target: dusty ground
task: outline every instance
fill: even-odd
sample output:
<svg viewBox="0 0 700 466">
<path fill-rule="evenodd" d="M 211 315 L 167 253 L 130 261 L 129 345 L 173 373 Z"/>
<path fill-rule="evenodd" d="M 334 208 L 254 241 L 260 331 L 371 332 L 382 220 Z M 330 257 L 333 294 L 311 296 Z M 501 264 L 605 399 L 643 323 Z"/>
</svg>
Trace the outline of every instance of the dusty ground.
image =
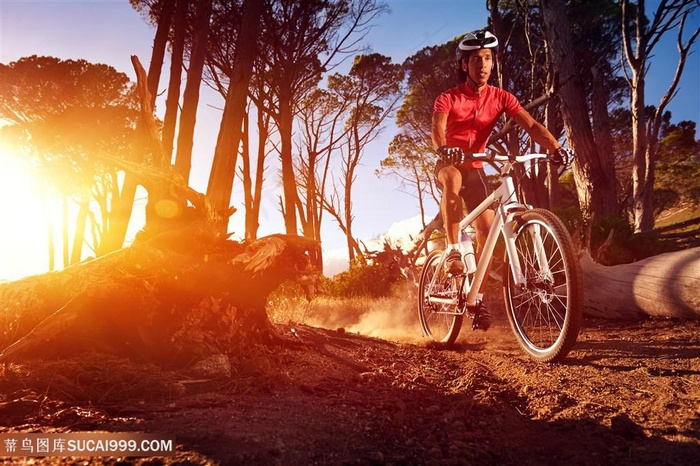
<svg viewBox="0 0 700 466">
<path fill-rule="evenodd" d="M 82 401 L 72 392 L 33 389 L 29 375 L 17 367 L 6 367 L 0 382 L 0 432 L 133 431 L 175 434 L 178 454 L 171 458 L 30 458 L 13 460 L 15 464 L 131 464 L 279 464 L 286 465 L 329 464 L 499 464 L 632 464 L 675 465 L 696 464 L 700 455 L 700 322 L 656 320 L 626 323 L 586 320 L 579 342 L 563 365 L 541 365 L 530 361 L 519 350 L 504 318 L 483 334 L 464 329 L 455 350 L 438 350 L 421 340 L 397 343 L 347 332 L 300 325 L 279 325 L 278 330 L 289 342 L 261 350 L 234 364 L 233 378 L 214 380 L 167 374 L 176 390 L 148 391 L 148 384 L 121 398 L 105 395 L 102 400 Z"/>
</svg>

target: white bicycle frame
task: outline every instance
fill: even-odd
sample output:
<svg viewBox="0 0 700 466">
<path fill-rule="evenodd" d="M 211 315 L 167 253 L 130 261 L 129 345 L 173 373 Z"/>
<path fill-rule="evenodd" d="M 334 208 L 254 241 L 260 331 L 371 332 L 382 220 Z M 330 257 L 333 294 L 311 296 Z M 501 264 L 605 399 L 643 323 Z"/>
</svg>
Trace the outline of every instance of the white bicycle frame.
<svg viewBox="0 0 700 466">
<path fill-rule="evenodd" d="M 474 160 L 486 160 L 503 162 L 500 171 L 500 183 L 498 187 L 460 221 L 459 225 L 461 230 L 471 224 L 495 202 L 498 206 L 488 235 L 481 249 L 476 271 L 471 282 L 467 274 L 464 278 L 461 291 L 463 295 L 466 291 L 466 306 L 476 306 L 480 288 L 483 282 L 496 245 L 499 231 L 501 231 L 504 239 L 506 250 L 509 258 L 510 272 L 516 285 L 525 285 L 526 279 L 522 271 L 515 244 L 514 225 L 513 221 L 516 214 L 532 208 L 520 202 L 510 173 L 513 166 L 513 159 L 505 156 L 478 153 L 471 156 Z M 531 233 L 534 235 L 535 253 L 541 273 L 549 275 L 549 268 L 545 256 L 539 228 L 535 227 Z M 432 296 L 431 292 L 435 281 L 436 274 L 433 278 L 428 288 L 429 302 L 454 305 L 458 303 L 459 296 L 451 298 Z M 533 153 L 515 157 L 515 162 L 522 163 L 532 160 L 547 158 L 546 154 Z M 443 267 L 446 255 L 444 253 L 437 267 Z M 464 309 L 457 312 L 463 313 Z"/>
</svg>

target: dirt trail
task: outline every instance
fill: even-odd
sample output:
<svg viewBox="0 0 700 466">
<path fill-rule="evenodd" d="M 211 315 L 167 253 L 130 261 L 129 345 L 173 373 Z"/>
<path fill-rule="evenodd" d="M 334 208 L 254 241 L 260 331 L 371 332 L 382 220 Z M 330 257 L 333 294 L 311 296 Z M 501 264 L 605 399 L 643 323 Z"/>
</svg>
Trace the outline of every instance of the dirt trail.
<svg viewBox="0 0 700 466">
<path fill-rule="evenodd" d="M 183 393 L 173 396 L 89 406 L 44 398 L 38 410 L 19 405 L 3 386 L 8 401 L 0 405 L 0 417 L 5 419 L 3 431 L 142 431 L 175 434 L 179 448 L 174 458 L 146 458 L 129 461 L 144 464 L 280 464 L 284 465 L 333 464 L 494 464 L 503 465 L 577 464 L 694 465 L 700 457 L 700 322 L 659 320 L 625 323 L 587 320 L 577 345 L 563 365 L 542 365 L 529 361 L 517 347 L 505 321 L 498 321 L 486 334 L 464 330 L 455 350 L 437 350 L 423 341 L 396 343 L 337 330 L 328 330 L 307 326 L 278 326 L 288 343 L 262 351 L 235 366 L 236 376 L 223 381 L 189 380 Z M 83 458 L 89 464 L 124 464 L 113 458 Z M 59 464 L 55 458 L 34 458 L 34 464 Z"/>
</svg>

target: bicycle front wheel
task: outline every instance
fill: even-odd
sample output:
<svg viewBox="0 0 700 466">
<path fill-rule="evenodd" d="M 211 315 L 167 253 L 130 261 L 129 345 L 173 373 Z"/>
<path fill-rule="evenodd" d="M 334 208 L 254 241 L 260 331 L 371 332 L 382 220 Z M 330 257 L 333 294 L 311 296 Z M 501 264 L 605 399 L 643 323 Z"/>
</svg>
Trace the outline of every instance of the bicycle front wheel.
<svg viewBox="0 0 700 466">
<path fill-rule="evenodd" d="M 426 259 L 420 277 L 418 298 L 419 302 L 419 316 L 423 332 L 434 341 L 446 345 L 451 345 L 456 339 L 460 331 L 464 317 L 457 304 L 461 282 L 460 278 L 449 276 L 440 265 L 442 251 L 437 250 L 430 253 Z M 450 304 L 446 301 L 456 301 Z"/>
<path fill-rule="evenodd" d="M 515 284 L 512 273 L 508 273 L 504 283 L 504 297 L 508 319 L 519 344 L 532 359 L 542 362 L 556 362 L 564 358 L 576 343 L 582 322 L 582 307 L 583 287 L 581 270 L 575 255 L 571 238 L 563 223 L 551 212 L 541 209 L 535 209 L 524 213 L 516 220 L 515 239 L 517 258 L 509 257 L 507 261 L 518 260 L 525 282 L 524 286 Z"/>
</svg>

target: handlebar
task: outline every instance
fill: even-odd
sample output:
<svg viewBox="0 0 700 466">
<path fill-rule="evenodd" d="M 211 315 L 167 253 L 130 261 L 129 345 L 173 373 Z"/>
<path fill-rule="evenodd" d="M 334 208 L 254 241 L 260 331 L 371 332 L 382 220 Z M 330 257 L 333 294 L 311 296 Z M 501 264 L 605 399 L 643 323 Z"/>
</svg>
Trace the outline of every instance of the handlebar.
<svg viewBox="0 0 700 466">
<path fill-rule="evenodd" d="M 475 153 L 471 154 L 464 154 L 463 161 L 486 161 L 509 162 L 507 161 L 522 163 L 532 160 L 539 159 L 548 159 L 551 157 L 547 154 L 535 153 L 513 156 L 506 156 L 498 154 Z"/>
<path fill-rule="evenodd" d="M 459 148 L 452 147 L 445 150 L 439 150 L 438 152 L 442 160 L 448 163 L 453 164 L 461 163 L 469 161 L 484 161 L 490 163 L 499 162 L 523 163 L 532 160 L 543 159 L 554 164 L 568 166 L 573 162 L 573 153 L 568 149 L 563 150 L 565 157 L 561 158 L 561 153 L 557 155 L 553 154 L 531 153 L 522 155 L 506 156 L 498 154 L 476 153 L 465 153 Z"/>
</svg>

